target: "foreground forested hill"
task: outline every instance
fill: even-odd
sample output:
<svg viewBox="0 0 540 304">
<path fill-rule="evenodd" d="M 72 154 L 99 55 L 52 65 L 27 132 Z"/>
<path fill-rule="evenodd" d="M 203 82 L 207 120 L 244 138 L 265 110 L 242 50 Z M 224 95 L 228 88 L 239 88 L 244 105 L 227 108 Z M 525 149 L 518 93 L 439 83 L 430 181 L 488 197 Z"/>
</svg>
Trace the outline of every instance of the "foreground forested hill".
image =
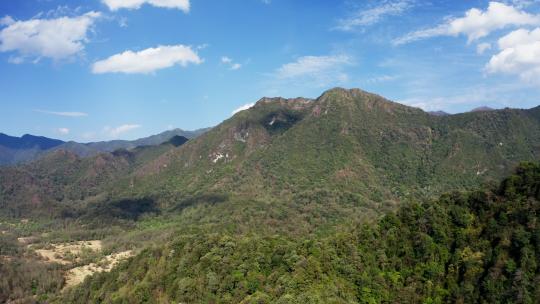
<svg viewBox="0 0 540 304">
<path fill-rule="evenodd" d="M 400 207 L 397 213 L 387 215 L 374 225 L 342 226 L 329 235 L 314 235 L 298 238 L 275 235 L 260 235 L 256 233 L 232 234 L 221 231 L 207 231 L 194 234 L 185 232 L 175 237 L 171 242 L 145 250 L 110 273 L 95 276 L 61 298 L 57 302 L 92 303 L 311 303 L 482 303 L 537 303 L 540 299 L 540 164 L 523 163 L 496 188 L 472 192 L 447 194 L 434 201 L 409 203 Z"/>
</svg>

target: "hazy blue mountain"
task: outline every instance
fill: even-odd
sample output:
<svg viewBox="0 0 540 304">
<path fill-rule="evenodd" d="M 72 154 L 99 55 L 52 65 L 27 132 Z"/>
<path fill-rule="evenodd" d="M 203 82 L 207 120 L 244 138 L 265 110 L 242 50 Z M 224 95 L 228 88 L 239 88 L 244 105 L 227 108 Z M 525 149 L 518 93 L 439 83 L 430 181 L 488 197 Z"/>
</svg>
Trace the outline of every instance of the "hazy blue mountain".
<svg viewBox="0 0 540 304">
<path fill-rule="evenodd" d="M 13 164 L 34 159 L 40 155 L 45 151 L 64 144 L 64 141 L 45 137 L 26 134 L 21 137 L 11 136 L 1 133 L 0 134 L 0 165 L 5 164 Z"/>
<path fill-rule="evenodd" d="M 120 149 L 132 149 L 139 146 L 147 146 L 158 145 L 167 141 L 176 136 L 180 136 L 189 139 L 194 138 L 208 130 L 208 128 L 191 131 L 187 131 L 179 129 L 168 130 L 155 135 L 130 141 L 128 140 L 117 140 L 96 142 L 84 143 L 79 143 L 74 141 L 66 142 L 56 139 L 26 134 L 21 137 L 10 136 L 0 132 L 0 165 L 12 165 L 32 161 L 52 152 L 62 150 L 71 152 L 81 157 L 93 156 L 101 152 L 111 152 Z"/>
</svg>

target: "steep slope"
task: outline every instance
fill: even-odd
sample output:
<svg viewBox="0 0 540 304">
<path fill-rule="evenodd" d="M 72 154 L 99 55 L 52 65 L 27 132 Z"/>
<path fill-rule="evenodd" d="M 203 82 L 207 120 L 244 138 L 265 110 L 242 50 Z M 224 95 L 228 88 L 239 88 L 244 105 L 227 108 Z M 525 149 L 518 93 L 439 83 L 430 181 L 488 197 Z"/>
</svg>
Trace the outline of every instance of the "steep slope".
<svg viewBox="0 0 540 304">
<path fill-rule="evenodd" d="M 499 187 L 472 192 L 447 194 L 435 201 L 405 204 L 394 214 L 389 214 L 372 226 L 362 225 L 350 228 L 342 224 L 340 231 L 327 236 L 305 235 L 299 238 L 291 238 L 283 235 L 233 234 L 220 230 L 204 233 L 187 233 L 180 229 L 175 239 L 166 244 L 145 250 L 109 273 L 99 274 L 59 298 L 55 302 L 86 303 L 91 302 L 132 303 L 400 303 L 537 303 L 540 298 L 540 244 L 538 237 L 540 230 L 540 164 L 523 163 L 514 174 L 504 180 Z"/>
<path fill-rule="evenodd" d="M 418 109 L 391 102 L 379 96 L 358 90 L 332 89 L 315 100 L 297 99 L 261 99 L 253 108 L 239 113 L 182 148 L 165 154 L 136 172 L 134 191 L 140 194 L 154 192 L 153 187 L 181 196 L 213 191 L 252 196 L 278 196 L 288 199 L 298 196 L 325 196 L 334 197 L 340 193 L 351 193 L 360 201 L 392 202 L 399 198 L 438 193 L 455 188 L 470 188 L 490 180 L 497 180 L 509 172 L 521 160 L 536 160 L 540 158 L 540 122 L 536 110 L 503 110 L 452 115 L 440 117 L 430 115 Z"/>
</svg>

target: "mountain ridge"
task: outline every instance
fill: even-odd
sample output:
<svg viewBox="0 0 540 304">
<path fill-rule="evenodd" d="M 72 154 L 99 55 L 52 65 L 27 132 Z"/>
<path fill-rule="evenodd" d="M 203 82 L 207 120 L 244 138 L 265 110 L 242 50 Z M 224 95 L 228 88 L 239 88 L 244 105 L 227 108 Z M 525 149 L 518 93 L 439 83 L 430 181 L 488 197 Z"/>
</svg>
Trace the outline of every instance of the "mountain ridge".
<svg viewBox="0 0 540 304">
<path fill-rule="evenodd" d="M 356 89 L 335 88 L 325 92 L 315 99 L 297 98 L 262 98 L 252 108 L 237 113 L 202 135 L 178 147 L 164 149 L 134 166 L 127 164 L 122 174 L 113 174 L 114 179 L 101 183 L 97 189 L 109 197 L 152 197 L 164 208 L 172 208 L 175 204 L 202 193 L 226 193 L 232 197 L 268 198 L 289 201 L 304 198 L 325 197 L 330 201 L 340 201 L 343 195 L 349 195 L 366 207 L 366 216 L 379 209 L 392 208 L 401 200 L 426 195 L 435 195 L 451 189 L 470 189 L 485 182 L 497 180 L 509 172 L 519 161 L 534 160 L 540 158 L 540 107 L 527 110 L 508 109 L 441 116 L 434 116 L 420 109 L 393 102 L 378 95 Z M 13 192 L 4 199 L 10 202 L 20 194 Z"/>
<path fill-rule="evenodd" d="M 82 143 L 71 141 L 66 142 L 61 140 L 27 134 L 20 137 L 10 136 L 0 132 L 0 165 L 13 165 L 32 161 L 44 156 L 46 154 L 56 150 L 64 150 L 71 151 L 82 157 L 86 157 L 93 156 L 101 152 L 111 152 L 118 149 L 132 149 L 139 146 L 156 145 L 166 142 L 175 136 L 183 136 L 187 138 L 193 138 L 209 130 L 211 128 L 204 128 L 191 131 L 186 131 L 179 128 L 165 131 L 158 134 L 133 140 L 115 140 L 95 142 Z"/>
</svg>

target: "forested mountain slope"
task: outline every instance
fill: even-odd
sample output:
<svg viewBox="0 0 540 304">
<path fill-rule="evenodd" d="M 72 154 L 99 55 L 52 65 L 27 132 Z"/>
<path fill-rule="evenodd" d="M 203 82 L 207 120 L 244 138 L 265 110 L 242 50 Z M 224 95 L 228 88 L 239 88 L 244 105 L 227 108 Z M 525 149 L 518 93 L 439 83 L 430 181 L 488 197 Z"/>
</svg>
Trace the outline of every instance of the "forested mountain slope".
<svg viewBox="0 0 540 304">
<path fill-rule="evenodd" d="M 176 202 L 186 197 L 213 192 L 266 199 L 270 197 L 288 201 L 302 199 L 339 201 L 345 196 L 356 202 L 379 205 L 392 205 L 399 199 L 437 194 L 449 190 L 475 187 L 486 181 L 495 181 L 508 174 L 519 161 L 540 159 L 540 117 L 538 107 L 530 110 L 505 110 L 469 113 L 441 117 L 430 115 L 418 109 L 391 102 L 379 96 L 358 90 L 332 89 L 315 100 L 270 98 L 261 99 L 253 108 L 239 113 L 183 147 L 166 153 L 143 167 L 123 185 L 134 181 L 134 187 L 122 195 L 151 195 L 168 203 Z M 122 185 L 117 189 L 128 189 Z"/>
<path fill-rule="evenodd" d="M 296 238 L 283 235 L 260 235 L 255 233 L 233 234 L 217 230 L 196 233 L 180 232 L 171 242 L 145 250 L 110 273 L 97 275 L 63 296 L 57 302 L 84 303 L 94 302 L 113 303 L 388 303 L 537 303 L 540 297 L 540 164 L 524 163 L 497 187 L 479 191 L 447 194 L 434 201 L 406 203 L 374 225 L 360 225 L 351 228 L 343 225 L 328 236 L 312 235 Z"/>
<path fill-rule="evenodd" d="M 136 197 L 153 199 L 161 208 L 182 208 L 184 202 L 206 202 L 208 196 L 221 197 L 223 202 L 234 199 L 289 202 L 300 201 L 338 204 L 345 202 L 365 207 L 365 211 L 391 208 L 403 199 L 434 195 L 453 189 L 470 189 L 488 181 L 495 181 L 507 174 L 520 161 L 540 159 L 540 107 L 527 110 L 508 109 L 443 116 L 433 116 L 421 110 L 389 101 L 379 96 L 356 89 L 348 90 L 338 88 L 327 91 L 315 100 L 304 99 L 262 98 L 253 108 L 240 112 L 204 134 L 182 146 L 145 159 L 129 170 L 111 169 L 122 174 L 99 174 L 103 187 L 84 186 L 83 197 L 95 196 L 97 200 L 123 199 Z M 17 183 L 17 187 L 6 187 L 11 175 L 23 174 L 19 167 L 0 174 L 0 197 L 4 204 L 17 204 L 24 193 L 25 203 L 32 200 L 32 193 L 54 188 L 61 184 L 68 188 L 80 188 L 80 179 L 69 181 L 59 178 L 46 179 L 52 184 L 42 185 Z M 22 171 L 56 172 L 57 164 L 46 159 L 24 167 Z M 66 206 L 77 198 L 63 193 L 57 197 L 42 198 L 38 196 L 39 201 L 59 202 L 60 197 Z M 85 169 L 70 165 L 70 155 L 64 155 L 68 161 L 60 166 L 82 175 Z M 114 164 L 107 165 L 107 170 L 125 165 L 121 158 L 115 158 Z"/>
<path fill-rule="evenodd" d="M 72 152 L 61 150 L 54 151 L 37 161 L 27 164 L 14 167 L 0 167 L 0 214 L 5 216 L 20 217 L 36 216 L 57 217 L 70 217 L 77 216 L 77 208 L 81 205 L 85 205 L 88 201 L 93 202 L 107 200 L 105 190 L 116 180 L 128 175 L 139 167 L 169 150 L 177 148 L 188 141 L 186 137 L 176 136 L 163 144 L 152 146 L 142 146 L 130 150 L 120 149 L 110 153 L 104 152 L 92 157 L 82 158 Z"/>
</svg>

